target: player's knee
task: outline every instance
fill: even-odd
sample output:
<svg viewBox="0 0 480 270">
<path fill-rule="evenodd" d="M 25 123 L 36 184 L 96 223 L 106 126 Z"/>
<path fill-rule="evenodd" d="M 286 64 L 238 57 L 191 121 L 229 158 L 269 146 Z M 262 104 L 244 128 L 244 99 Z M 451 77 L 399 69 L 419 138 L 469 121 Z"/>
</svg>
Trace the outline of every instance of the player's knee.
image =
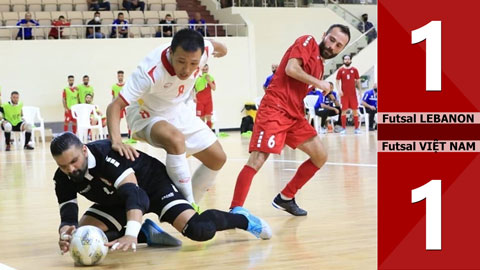
<svg viewBox="0 0 480 270">
<path fill-rule="evenodd" d="M 162 143 L 165 147 L 168 153 L 175 154 L 181 154 L 185 152 L 185 137 L 181 132 L 176 132 L 171 134 L 171 135 L 166 143 Z"/>
<path fill-rule="evenodd" d="M 313 153 L 315 153 L 315 155 L 311 156 L 312 161 L 316 166 L 320 168 L 321 167 L 325 164 L 328 158 L 328 154 L 326 150 L 322 147 L 319 147 L 319 149 Z"/>
<path fill-rule="evenodd" d="M 214 162 L 212 162 L 211 166 L 208 167 L 212 170 L 213 170 L 217 171 L 221 169 L 225 163 L 227 158 L 225 153 L 223 150 L 216 152 L 214 158 Z"/>
<path fill-rule="evenodd" d="M 253 152 L 250 157 L 248 161 L 247 160 L 247 165 L 257 171 L 262 167 L 266 160 L 266 159 L 268 156 L 263 155 L 259 152 Z"/>
<path fill-rule="evenodd" d="M 3 123 L 5 133 L 6 132 L 10 132 L 12 131 L 12 127 L 11 123 L 10 123 L 6 121 Z"/>
<path fill-rule="evenodd" d="M 206 241 L 212 239 L 215 235 L 216 231 L 216 227 L 213 221 L 203 216 L 196 213 L 188 222 L 182 232 L 183 235 L 195 241 Z"/>
</svg>

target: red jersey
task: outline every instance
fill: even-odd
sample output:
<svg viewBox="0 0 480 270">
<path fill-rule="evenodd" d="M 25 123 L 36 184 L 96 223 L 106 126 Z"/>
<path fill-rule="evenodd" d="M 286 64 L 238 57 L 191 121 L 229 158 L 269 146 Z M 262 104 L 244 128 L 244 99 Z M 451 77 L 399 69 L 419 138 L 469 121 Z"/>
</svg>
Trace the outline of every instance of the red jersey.
<svg viewBox="0 0 480 270">
<path fill-rule="evenodd" d="M 57 20 L 55 21 L 53 21 L 51 25 L 53 26 L 50 31 L 49 34 L 49 36 L 52 36 L 58 38 L 59 34 L 58 33 L 58 29 L 60 29 L 60 37 L 63 37 L 63 27 L 59 27 L 62 26 L 70 26 L 70 22 L 64 22 Z"/>
<path fill-rule="evenodd" d="M 211 102 L 212 100 L 212 92 L 211 88 L 209 84 L 207 84 L 205 88 L 203 90 L 196 93 L 196 97 L 198 101 L 203 102 Z M 215 84 L 215 82 L 212 83 Z"/>
<path fill-rule="evenodd" d="M 341 80 L 341 87 L 343 92 L 345 96 L 348 95 L 354 95 L 356 96 L 355 84 L 356 80 L 360 78 L 359 75 L 358 70 L 354 67 L 349 68 L 343 67 L 342 67 L 338 70 L 336 78 L 337 80 Z"/>
<path fill-rule="evenodd" d="M 269 86 L 267 87 L 265 95 L 262 101 L 265 105 L 277 108 L 284 111 L 290 116 L 297 119 L 304 118 L 304 105 L 303 100 L 308 93 L 309 85 L 288 76 L 285 71 L 288 60 L 292 58 L 297 58 L 303 60 L 303 70 L 310 75 L 322 80 L 324 68 L 320 53 L 318 44 L 312 36 L 306 35 L 298 38 L 293 45 L 288 48 L 281 61 Z"/>
</svg>

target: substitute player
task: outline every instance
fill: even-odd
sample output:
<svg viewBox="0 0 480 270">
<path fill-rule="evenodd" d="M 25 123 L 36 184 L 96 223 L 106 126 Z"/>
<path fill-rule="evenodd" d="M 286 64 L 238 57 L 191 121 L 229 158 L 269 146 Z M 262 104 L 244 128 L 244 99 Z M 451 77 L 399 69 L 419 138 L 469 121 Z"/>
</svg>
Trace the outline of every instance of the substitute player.
<svg viewBox="0 0 480 270">
<path fill-rule="evenodd" d="M 0 105 L 1 110 L 0 111 L 3 115 L 3 121 L 0 121 L 0 125 L 5 134 L 6 151 L 10 151 L 11 135 L 12 131 L 20 132 L 21 131 L 25 131 L 25 140 L 24 149 L 31 150 L 35 149 L 31 146 L 32 124 L 26 122 L 23 118 L 23 102 L 19 101 L 19 94 L 16 90 L 11 93 L 11 98 L 9 102 L 6 102 Z"/>
<path fill-rule="evenodd" d="M 274 199 L 273 206 L 297 216 L 307 215 L 306 211 L 297 206 L 295 199 L 295 194 L 323 165 L 327 159 L 327 154 L 315 130 L 304 117 L 304 105 L 303 101 L 309 90 L 309 85 L 327 91 L 331 91 L 333 87 L 329 82 L 322 80 L 323 72 L 323 60 L 333 58 L 344 49 L 350 38 L 349 27 L 337 24 L 331 26 L 323 36 L 320 45 L 312 36 L 306 35 L 297 39 L 284 55 L 272 81 L 267 89 L 257 113 L 255 124 L 249 147 L 250 155 L 247 163 L 238 175 L 233 198 L 230 208 L 244 205 L 253 177 L 271 154 L 280 154 L 285 144 L 294 149 L 297 148 L 308 154 L 310 158 L 299 167 L 295 175 L 287 185 Z"/>
<path fill-rule="evenodd" d="M 79 103 L 84 104 L 86 103 L 85 98 L 87 94 L 90 94 L 93 98 L 94 94 L 94 91 L 93 87 L 89 85 L 89 77 L 88 75 L 84 75 L 82 79 L 83 81 L 83 83 L 77 86 L 77 87 L 79 94 Z"/>
<path fill-rule="evenodd" d="M 117 80 L 118 82 L 112 86 L 112 101 L 116 99 L 114 98 L 117 98 L 125 83 L 124 82 L 124 71 L 120 70 L 118 71 L 117 72 Z M 132 139 L 131 136 L 131 131 L 132 130 L 128 129 L 128 136 L 129 138 L 126 143 L 132 144 L 136 143 L 136 140 Z M 126 113 L 125 109 L 122 109 L 120 115 L 120 119 L 123 119 Z"/>
<path fill-rule="evenodd" d="M 200 73 L 199 66 L 203 67 L 211 56 L 222 57 L 228 52 L 223 44 L 211 40 L 206 40 L 196 31 L 189 29 L 182 29 L 175 34 L 170 45 L 166 44 L 154 50 L 141 62 L 136 70 L 128 80 L 117 98 L 107 108 L 107 123 L 113 149 L 133 160 L 138 154 L 134 148 L 122 143 L 119 127 L 120 117 L 120 111 L 127 106 L 127 122 L 132 132 L 134 139 L 141 139 L 154 146 L 163 148 L 167 151 L 166 164 L 167 172 L 172 180 L 189 202 L 200 201 L 207 189 L 212 186 L 216 175 L 226 161 L 226 156 L 216 137 L 211 131 L 206 124 L 196 117 L 194 109 L 187 105 L 187 101 L 193 98 L 193 86 Z M 203 163 L 191 177 L 186 155 L 193 155 Z"/>
<path fill-rule="evenodd" d="M 360 125 L 358 117 L 358 99 L 356 89 L 360 90 L 361 89 L 359 73 L 357 69 L 351 65 L 351 55 L 344 55 L 343 60 L 344 66 L 339 69 L 337 73 L 336 80 L 336 86 L 339 92 L 341 98 L 342 110 L 341 116 L 342 120 L 342 125 L 343 129 L 340 134 L 345 134 L 346 122 L 346 113 L 348 109 L 352 109 L 354 118 L 355 134 L 361 134 Z"/>
<path fill-rule="evenodd" d="M 70 121 L 71 123 L 72 121 L 72 129 L 73 133 L 76 133 L 77 128 L 76 124 L 76 120 L 72 117 L 71 107 L 79 103 L 79 93 L 77 87 L 73 86 L 74 82 L 74 76 L 69 74 L 68 78 L 68 82 L 69 86 L 68 86 L 63 89 L 62 96 L 62 102 L 64 109 L 64 131 L 68 131 Z"/>
<path fill-rule="evenodd" d="M 211 115 L 212 117 L 213 110 L 212 91 L 216 91 L 216 85 L 214 79 L 212 75 L 207 72 L 209 72 L 209 68 L 208 64 L 204 64 L 206 65 L 202 69 L 202 75 L 197 79 L 195 83 L 196 99 L 196 110 L 197 116 L 205 122 L 206 120 L 207 125 L 210 129 L 212 128 Z"/>
<path fill-rule="evenodd" d="M 217 231 L 237 228 L 249 231 L 258 238 L 267 239 L 271 238 L 271 229 L 267 223 L 251 214 L 245 208 L 237 207 L 230 213 L 214 210 L 207 210 L 198 214 L 175 187 L 169 178 L 163 164 L 156 159 L 141 152 L 133 162 L 113 150 L 110 140 L 100 140 L 84 145 L 74 134 L 67 132 L 55 138 L 52 142 L 50 148 L 53 157 L 59 167 L 54 174 L 55 190 L 60 208 L 61 224 L 59 229 L 60 239 L 59 244 L 62 252 L 68 251 L 71 234 L 78 225 L 92 225 L 104 230 L 110 241 L 107 245 L 114 249 L 135 250 L 137 241 L 146 242 L 150 245 L 180 245 L 180 242 L 162 231 L 153 221 L 148 220 L 141 226 L 143 214 L 151 212 L 157 214 L 161 222 L 168 222 L 186 237 L 196 241 L 206 241 L 214 237 Z M 77 192 L 95 203 L 86 212 L 78 224 Z"/>
</svg>

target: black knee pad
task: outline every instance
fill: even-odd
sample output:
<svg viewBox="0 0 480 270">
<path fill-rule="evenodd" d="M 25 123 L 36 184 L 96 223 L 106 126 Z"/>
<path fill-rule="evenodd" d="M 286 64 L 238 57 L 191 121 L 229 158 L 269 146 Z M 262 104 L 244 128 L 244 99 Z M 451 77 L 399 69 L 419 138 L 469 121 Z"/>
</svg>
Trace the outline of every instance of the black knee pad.
<svg viewBox="0 0 480 270">
<path fill-rule="evenodd" d="M 216 231 L 216 227 L 214 222 L 207 215 L 203 215 L 203 213 L 199 216 L 196 212 L 195 215 L 190 219 L 185 227 L 182 232 L 183 235 L 195 241 L 206 241 L 212 239 L 215 235 Z"/>
</svg>

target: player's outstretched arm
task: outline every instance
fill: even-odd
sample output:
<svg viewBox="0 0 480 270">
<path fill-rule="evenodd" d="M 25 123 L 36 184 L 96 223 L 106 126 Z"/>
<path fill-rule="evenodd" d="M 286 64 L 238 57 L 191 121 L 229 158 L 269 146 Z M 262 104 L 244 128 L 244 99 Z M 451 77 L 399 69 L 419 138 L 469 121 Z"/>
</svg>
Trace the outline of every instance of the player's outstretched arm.
<svg viewBox="0 0 480 270">
<path fill-rule="evenodd" d="M 316 88 L 318 88 L 326 91 L 330 91 L 331 87 L 330 83 L 326 81 L 320 80 L 310 75 L 304 71 L 302 67 L 303 63 L 302 59 L 296 58 L 292 58 L 288 60 L 285 70 L 285 72 L 288 76 L 307 84 L 312 85 Z"/>
<path fill-rule="evenodd" d="M 139 155 L 135 148 L 125 144 L 123 144 L 120 131 L 120 113 L 127 105 L 124 100 L 118 97 L 107 107 L 107 125 L 110 139 L 112 143 L 112 149 L 118 152 L 121 156 L 125 156 L 128 159 L 134 161 Z"/>
<path fill-rule="evenodd" d="M 62 255 L 67 252 L 69 251 L 69 247 L 73 232 L 74 232 L 76 227 L 73 225 L 63 225 L 59 230 L 59 245 L 61 252 Z"/>
<path fill-rule="evenodd" d="M 126 251 L 130 249 L 136 252 L 137 238 L 141 228 L 141 223 L 143 215 L 149 208 L 149 199 L 147 193 L 139 187 L 134 173 L 132 172 L 119 183 L 116 181 L 114 185 L 117 189 L 118 196 L 125 202 L 127 221 L 126 231 L 124 236 L 117 239 L 106 244 L 104 244 L 114 250 L 121 250 Z"/>
<path fill-rule="evenodd" d="M 218 58 L 222 57 L 226 55 L 228 51 L 227 46 L 222 43 L 218 42 L 214 40 L 210 40 L 214 48 L 213 56 Z"/>
</svg>

